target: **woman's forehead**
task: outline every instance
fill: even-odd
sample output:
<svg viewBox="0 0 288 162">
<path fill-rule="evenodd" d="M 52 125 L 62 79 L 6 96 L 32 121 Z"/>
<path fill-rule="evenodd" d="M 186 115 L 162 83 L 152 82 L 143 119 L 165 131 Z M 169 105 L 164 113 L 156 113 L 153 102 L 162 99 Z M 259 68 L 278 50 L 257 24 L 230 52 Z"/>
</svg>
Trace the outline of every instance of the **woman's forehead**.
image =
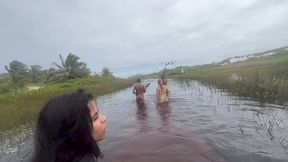
<svg viewBox="0 0 288 162">
<path fill-rule="evenodd" d="M 93 100 L 91 100 L 91 102 L 90 100 L 88 104 L 90 109 L 95 111 L 98 112 L 98 108 L 96 102 Z"/>
</svg>

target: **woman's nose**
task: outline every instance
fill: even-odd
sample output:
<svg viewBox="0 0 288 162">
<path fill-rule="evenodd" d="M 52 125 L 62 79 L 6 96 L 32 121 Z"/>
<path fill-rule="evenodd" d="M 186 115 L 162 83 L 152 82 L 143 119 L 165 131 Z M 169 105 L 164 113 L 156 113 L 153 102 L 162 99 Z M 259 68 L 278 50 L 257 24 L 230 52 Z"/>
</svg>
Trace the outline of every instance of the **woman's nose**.
<svg viewBox="0 0 288 162">
<path fill-rule="evenodd" d="M 106 116 L 105 116 L 101 114 L 100 113 L 101 117 L 100 120 L 102 121 L 100 122 L 104 122 L 102 123 L 106 122 Z"/>
</svg>

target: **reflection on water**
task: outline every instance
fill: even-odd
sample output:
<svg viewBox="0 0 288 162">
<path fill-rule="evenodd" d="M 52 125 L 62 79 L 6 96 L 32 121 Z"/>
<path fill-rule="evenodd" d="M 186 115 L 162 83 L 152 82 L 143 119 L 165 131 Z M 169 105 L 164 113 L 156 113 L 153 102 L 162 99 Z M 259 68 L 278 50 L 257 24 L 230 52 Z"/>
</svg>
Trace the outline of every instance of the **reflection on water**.
<svg viewBox="0 0 288 162">
<path fill-rule="evenodd" d="M 212 86 L 203 86 L 198 82 L 187 80 L 177 80 L 175 83 L 180 85 L 179 87 L 185 91 L 191 91 L 193 94 L 198 96 L 198 101 L 204 102 L 209 105 L 215 105 L 212 107 L 215 114 L 219 109 L 219 105 L 226 108 L 227 112 L 231 113 L 231 109 L 238 112 L 237 117 L 239 124 L 238 123 L 240 133 L 244 136 L 246 133 L 249 134 L 250 129 L 254 127 L 254 130 L 259 136 L 264 135 L 270 140 L 275 142 L 279 142 L 284 151 L 288 152 L 288 130 L 287 108 L 282 105 L 277 105 L 261 103 L 240 99 L 239 97 L 231 96 L 229 94 L 217 89 Z"/>
<path fill-rule="evenodd" d="M 35 125 L 34 123 L 30 123 L 22 125 L 20 127 L 11 131 L 1 132 L 0 133 L 0 161 L 2 162 L 11 161 L 20 161 L 23 159 L 27 159 L 31 156 L 32 150 L 32 140 L 33 132 Z M 19 156 L 16 155 L 21 155 Z"/>
<path fill-rule="evenodd" d="M 33 127 L 31 123 L 23 125 L 22 125 L 18 128 L 12 131 L 2 132 L 0 132 L 0 144 L 1 142 L 0 151 L 3 152 L 10 153 L 17 152 L 19 147 L 24 144 L 24 143 L 27 139 L 31 137 L 32 133 L 32 129 L 34 126 Z"/>
<path fill-rule="evenodd" d="M 137 104 L 137 112 L 136 110 L 137 113 L 136 114 L 137 120 L 142 121 L 144 121 L 145 123 L 147 116 L 147 108 L 145 103 L 143 104 Z"/>
<path fill-rule="evenodd" d="M 139 125 L 141 125 L 140 130 L 140 132 L 145 132 L 148 128 L 146 124 L 147 122 L 147 117 L 148 117 L 146 104 L 145 103 L 143 104 L 138 104 L 140 103 L 136 104 L 137 106 L 136 111 L 137 109 L 136 114 L 137 115 L 135 115 Z"/>
<path fill-rule="evenodd" d="M 278 162 L 287 161 L 288 157 L 288 118 L 287 107 L 279 105 L 265 104 L 233 96 L 226 92 L 211 86 L 204 85 L 196 81 L 184 80 L 169 80 L 168 85 L 170 91 L 169 98 L 169 103 L 159 105 L 155 103 L 155 93 L 157 85 L 156 80 L 153 80 L 145 95 L 145 104 L 139 106 L 135 101 L 135 97 L 132 93 L 132 87 L 126 89 L 110 95 L 100 97 L 96 100 L 101 112 L 105 114 L 108 120 L 108 131 L 107 138 L 99 144 L 106 157 L 100 161 L 115 162 L 121 161 L 130 162 L 140 162 L 155 161 L 159 162 L 180 161 L 187 161 L 206 162 L 210 161 L 245 162 L 269 161 Z M 27 137 L 17 141 L 12 137 L 6 137 L 1 140 L 1 156 L 0 161 L 17 161 L 26 155 L 21 149 L 25 150 L 29 149 L 29 145 L 18 147 L 14 151 L 21 150 L 16 153 L 7 149 L 10 143 L 22 143 L 27 140 L 31 143 L 31 127 L 29 132 L 24 133 Z M 10 138 L 10 142 L 6 141 Z M 22 134 L 18 132 L 15 134 Z"/>
<path fill-rule="evenodd" d="M 158 104 L 156 107 L 157 112 L 159 116 L 160 122 L 161 124 L 158 129 L 160 132 L 165 133 L 170 131 L 170 122 L 171 110 L 171 106 L 170 108 L 169 103 L 161 103 L 163 104 Z"/>
<path fill-rule="evenodd" d="M 169 103 L 161 103 L 163 104 L 158 104 L 157 107 L 158 113 L 160 118 L 162 122 L 163 127 L 164 126 L 169 125 L 169 119 L 171 111 L 171 109 L 169 105 Z"/>
</svg>

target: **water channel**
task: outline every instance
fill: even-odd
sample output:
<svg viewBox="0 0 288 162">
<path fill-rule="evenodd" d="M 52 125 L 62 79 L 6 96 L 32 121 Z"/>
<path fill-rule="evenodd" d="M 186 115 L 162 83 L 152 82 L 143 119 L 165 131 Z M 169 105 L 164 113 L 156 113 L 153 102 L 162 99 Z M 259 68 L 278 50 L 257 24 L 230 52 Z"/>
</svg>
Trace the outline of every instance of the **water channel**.
<svg viewBox="0 0 288 162">
<path fill-rule="evenodd" d="M 182 162 L 223 162 L 288 162 L 288 108 L 278 105 L 264 104 L 230 95 L 226 92 L 209 86 L 206 86 L 196 81 L 186 80 L 179 81 L 173 80 L 168 80 L 168 87 L 170 91 L 169 98 L 169 103 L 161 105 L 155 104 L 155 95 L 157 83 L 156 80 L 146 80 L 145 82 L 152 82 L 145 95 L 145 105 L 137 105 L 133 96 L 131 87 L 96 99 L 101 112 L 108 118 L 108 133 L 106 139 L 99 144 L 104 154 L 104 159 L 99 160 L 105 162 L 173 162 L 177 161 Z M 6 162 L 13 161 L 28 161 L 33 151 L 33 130 L 35 126 L 32 124 L 27 124 L 14 131 L 6 132 L 1 133 L 0 161 Z"/>
</svg>

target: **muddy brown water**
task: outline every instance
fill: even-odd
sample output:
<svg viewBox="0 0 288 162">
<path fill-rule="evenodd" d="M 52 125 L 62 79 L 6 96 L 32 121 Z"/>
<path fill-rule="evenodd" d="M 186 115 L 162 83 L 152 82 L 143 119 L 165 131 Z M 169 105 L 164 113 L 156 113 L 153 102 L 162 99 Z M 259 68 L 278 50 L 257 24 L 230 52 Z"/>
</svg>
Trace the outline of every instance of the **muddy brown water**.
<svg viewBox="0 0 288 162">
<path fill-rule="evenodd" d="M 288 112 L 285 106 L 266 104 L 261 104 L 257 102 L 229 95 L 221 90 L 206 86 L 196 81 L 184 80 L 180 81 L 174 80 L 169 80 L 168 85 L 170 92 L 169 99 L 169 103 L 160 105 L 155 104 L 156 80 L 147 80 L 143 82 L 152 82 L 145 95 L 145 105 L 137 105 L 135 102 L 135 96 L 133 96 L 131 87 L 97 99 L 98 106 L 103 114 L 106 115 L 108 122 L 108 131 L 106 139 L 99 143 L 105 158 L 99 161 L 106 162 L 197 162 L 283 162 L 288 161 Z M 29 161 L 33 148 L 33 124 L 27 124 L 16 130 L 11 132 L 1 132 L 1 144 L 0 161 Z"/>
</svg>

